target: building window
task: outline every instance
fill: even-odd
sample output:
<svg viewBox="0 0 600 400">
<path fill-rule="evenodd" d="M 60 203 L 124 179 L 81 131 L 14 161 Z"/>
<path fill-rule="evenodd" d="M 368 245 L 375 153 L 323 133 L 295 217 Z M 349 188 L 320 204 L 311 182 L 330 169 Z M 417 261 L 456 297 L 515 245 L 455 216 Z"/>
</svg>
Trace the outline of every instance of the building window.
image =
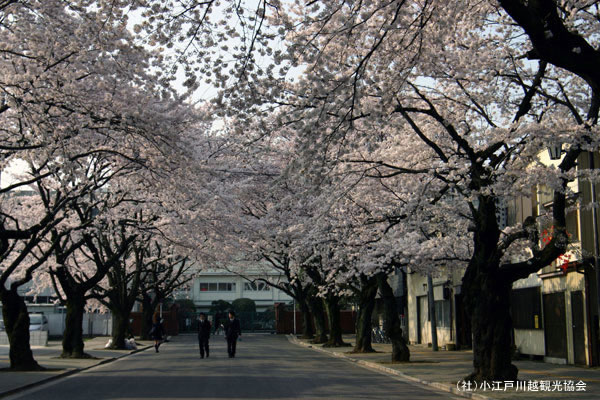
<svg viewBox="0 0 600 400">
<path fill-rule="evenodd" d="M 451 310 L 451 304 L 449 300 L 434 301 L 435 311 L 436 327 L 443 328 L 451 328 L 451 316 L 450 318 Z"/>
<path fill-rule="evenodd" d="M 264 282 L 245 282 L 244 285 L 244 291 L 270 291 L 270 285 L 269 285 Z"/>
<path fill-rule="evenodd" d="M 234 291 L 235 289 L 235 283 L 219 283 L 218 286 L 218 291 Z"/>
<path fill-rule="evenodd" d="M 235 291 L 235 283 L 231 283 L 227 282 L 225 283 L 200 283 L 200 291 L 203 292 L 207 292 L 205 291 L 212 292 L 228 292 Z"/>
<path fill-rule="evenodd" d="M 541 299 L 540 292 L 540 286 L 521 289 L 514 289 L 511 293 L 511 312 L 514 329 L 542 329 Z"/>
</svg>

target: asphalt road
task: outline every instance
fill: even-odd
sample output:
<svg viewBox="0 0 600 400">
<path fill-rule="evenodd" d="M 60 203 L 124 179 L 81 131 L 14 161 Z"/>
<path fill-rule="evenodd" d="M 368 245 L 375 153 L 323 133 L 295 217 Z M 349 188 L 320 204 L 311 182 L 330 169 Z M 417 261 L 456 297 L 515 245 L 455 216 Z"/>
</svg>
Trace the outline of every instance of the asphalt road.
<svg viewBox="0 0 600 400">
<path fill-rule="evenodd" d="M 297 399 L 423 399 L 456 398 L 447 393 L 439 392 L 423 386 L 401 381 L 397 378 L 362 368 L 344 360 L 338 359 L 289 343 L 285 337 L 270 335 L 243 335 L 243 341 L 238 343 L 238 353 L 233 360 L 227 357 L 225 340 L 221 337 L 211 338 L 211 358 L 200 359 L 196 338 L 192 336 L 180 336 L 161 346 L 159 354 L 150 349 L 98 367 L 67 377 L 10 397 L 10 399 L 75 399 L 87 400 L 110 399 Z"/>
</svg>

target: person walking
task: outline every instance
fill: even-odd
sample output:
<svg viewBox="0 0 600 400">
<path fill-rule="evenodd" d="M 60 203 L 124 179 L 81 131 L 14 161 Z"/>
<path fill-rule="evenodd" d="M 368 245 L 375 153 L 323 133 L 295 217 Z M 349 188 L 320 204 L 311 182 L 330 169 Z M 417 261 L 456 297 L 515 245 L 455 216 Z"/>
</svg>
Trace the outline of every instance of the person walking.
<svg viewBox="0 0 600 400">
<path fill-rule="evenodd" d="M 211 323 L 206 319 L 206 315 L 203 313 L 199 313 L 198 332 L 198 337 L 200 353 L 200 356 L 203 360 L 205 352 L 207 359 L 209 356 L 209 341 L 211 330 Z"/>
<path fill-rule="evenodd" d="M 153 317 L 153 323 L 152 327 L 150 331 L 150 336 L 154 339 L 155 343 L 154 347 L 156 352 L 159 353 L 159 347 L 162 342 L 164 333 L 165 333 L 164 328 L 162 322 L 163 322 L 158 313 L 155 313 Z"/>
<path fill-rule="evenodd" d="M 235 358 L 237 340 L 241 335 L 241 328 L 239 320 L 235 318 L 235 312 L 230 310 L 229 315 L 229 322 L 226 327 L 225 334 L 227 342 L 229 358 Z"/>
</svg>

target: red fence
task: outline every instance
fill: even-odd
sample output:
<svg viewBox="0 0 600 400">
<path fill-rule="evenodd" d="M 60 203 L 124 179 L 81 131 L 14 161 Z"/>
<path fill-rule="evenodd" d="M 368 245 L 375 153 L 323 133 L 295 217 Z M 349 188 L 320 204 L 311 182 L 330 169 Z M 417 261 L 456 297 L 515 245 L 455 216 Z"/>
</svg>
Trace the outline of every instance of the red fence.
<svg viewBox="0 0 600 400">
<path fill-rule="evenodd" d="M 293 312 L 293 311 L 285 309 L 283 303 L 277 303 L 275 309 L 275 320 L 276 332 L 279 334 L 288 334 L 293 333 L 294 321 L 294 313 L 296 316 L 296 332 L 301 334 L 303 327 L 303 317 L 300 311 Z M 355 332 L 356 312 L 349 310 L 342 310 L 340 313 L 340 319 L 342 331 L 344 333 L 350 334 Z M 311 314 L 309 312 L 309 319 L 314 332 L 314 322 Z M 329 329 L 327 319 L 326 321 L 326 329 Z"/>
<path fill-rule="evenodd" d="M 166 334 L 171 336 L 178 335 L 179 331 L 179 325 L 177 316 L 177 312 L 174 308 L 170 311 L 163 311 L 162 316 L 163 320 L 163 325 L 165 329 Z M 141 333 L 141 326 L 142 312 L 132 312 L 130 317 L 132 321 L 130 325 L 132 332 L 133 336 L 139 336 Z"/>
</svg>

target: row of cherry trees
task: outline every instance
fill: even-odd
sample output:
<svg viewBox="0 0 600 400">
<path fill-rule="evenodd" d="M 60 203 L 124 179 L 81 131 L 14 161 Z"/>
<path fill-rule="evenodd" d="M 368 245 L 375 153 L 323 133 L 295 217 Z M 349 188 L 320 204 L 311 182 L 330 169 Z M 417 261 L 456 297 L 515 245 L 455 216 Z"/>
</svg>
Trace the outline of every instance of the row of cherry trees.
<svg viewBox="0 0 600 400">
<path fill-rule="evenodd" d="M 288 282 L 276 283 L 316 316 L 316 340 L 342 346 L 336 318 L 341 297 L 354 295 L 361 303 L 356 351 L 369 351 L 366 323 L 376 289 L 384 296 L 395 359 L 408 359 L 386 277 L 399 266 L 428 273 L 451 267 L 464 268 L 463 291 L 472 321 L 475 380 L 515 380 L 518 372 L 509 359 L 511 323 L 508 300 L 512 282 L 539 270 L 564 252 L 568 239 L 565 228 L 566 199 L 572 179 L 596 179 L 596 174 L 575 168 L 581 153 L 597 150 L 600 75 L 597 3 L 584 0 L 498 0 L 450 2 L 434 0 L 304 1 L 106 1 L 40 2 L 23 0 L 0 2 L 2 14 L 2 170 L 14 160 L 25 160 L 30 171 L 16 184 L 2 188 L 3 196 L 21 186 L 33 187 L 43 201 L 30 205 L 41 210 L 20 217 L 7 204 L 27 199 L 9 195 L 2 205 L 2 302 L 10 305 L 18 287 L 46 265 L 60 293 L 61 280 L 69 280 L 63 261 L 114 271 L 106 264 L 129 264 L 129 272 L 109 274 L 95 282 L 91 272 L 78 282 L 92 280 L 93 294 L 109 304 L 129 304 L 131 299 L 110 290 L 121 282 L 132 288 L 143 282 L 141 268 L 154 260 L 135 246 L 152 242 L 147 235 L 157 232 L 207 265 L 227 265 L 242 271 L 251 263 L 265 263 L 283 272 Z M 538 239 L 538 220 L 501 230 L 495 216 L 502 199 L 526 194 L 540 182 L 555 191 L 552 211 L 544 217 L 555 227 L 553 239 L 542 248 Z M 201 113 L 184 104 L 166 85 L 182 76 L 191 96 L 208 83 L 219 90 L 210 112 Z M 548 142 L 562 142 L 567 152 L 558 167 L 540 165 L 536 157 Z M 324 309 L 329 312 L 330 336 L 324 336 Z M 203 115 L 222 117 L 208 130 Z M 145 48 L 136 47 L 127 26 Z M 128 11 L 139 18 L 131 23 L 126 18 Z"/>
<path fill-rule="evenodd" d="M 399 0 L 282 2 L 265 0 L 222 5 L 218 2 L 174 2 L 161 10 L 149 3 L 144 15 L 157 14 L 136 26 L 154 44 L 174 47 L 192 90 L 203 80 L 222 89 L 215 100 L 219 114 L 231 123 L 232 147 L 246 145 L 242 152 L 251 157 L 262 153 L 263 161 L 246 162 L 230 175 L 232 185 L 213 204 L 221 219 L 239 214 L 235 221 L 214 224 L 214 238 L 231 236 L 230 259 L 245 253 L 291 271 L 291 292 L 300 293 L 309 282 L 334 311 L 333 294 L 371 286 L 372 279 L 398 265 L 428 272 L 451 266 L 466 268 L 462 287 L 473 326 L 474 380 L 515 380 L 518 372 L 509 357 L 511 322 L 508 301 L 512 283 L 551 263 L 566 247 L 565 213 L 569 182 L 576 178 L 594 180 L 597 174 L 576 169 L 577 160 L 585 151 L 597 151 L 600 74 L 598 2 L 582 0 L 497 0 L 452 2 Z M 503 199 L 530 193 L 530 189 L 541 182 L 554 191 L 553 209 L 545 216 L 555 228 L 553 239 L 542 248 L 538 241 L 540 221 L 528 220 L 515 227 L 501 229 L 495 216 Z M 558 166 L 540 165 L 536 156 L 550 142 L 561 142 L 567 151 Z M 274 177 L 264 190 L 254 181 Z M 277 161 L 283 149 L 287 149 L 288 160 Z M 238 250 L 243 243 L 251 252 Z M 272 172 L 273 162 L 281 172 Z"/>
<path fill-rule="evenodd" d="M 179 224 L 194 208 L 179 211 L 168 204 L 177 196 L 184 205 L 188 191 L 174 188 L 181 180 L 183 162 L 191 155 L 183 135 L 200 135 L 206 128 L 203 114 L 184 103 L 168 85 L 151 72 L 151 68 L 161 68 L 160 57 L 137 45 L 127 29 L 126 8 L 103 2 L 69 1 L 0 1 L 0 140 L 2 183 L 0 190 L 0 295 L 6 332 L 9 338 L 11 369 L 32 370 L 41 368 L 34 359 L 29 344 L 29 319 L 22 291 L 26 287 L 33 294 L 46 288 L 53 288 L 61 304 L 66 305 L 66 325 L 63 342 L 63 357 L 86 357 L 82 335 L 83 314 L 87 310 L 109 309 L 116 319 L 113 325 L 113 347 L 124 348 L 130 312 L 136 299 L 147 307 L 142 329 L 149 329 L 151 314 L 158 302 L 189 281 L 190 251 L 174 242 Z"/>
</svg>

